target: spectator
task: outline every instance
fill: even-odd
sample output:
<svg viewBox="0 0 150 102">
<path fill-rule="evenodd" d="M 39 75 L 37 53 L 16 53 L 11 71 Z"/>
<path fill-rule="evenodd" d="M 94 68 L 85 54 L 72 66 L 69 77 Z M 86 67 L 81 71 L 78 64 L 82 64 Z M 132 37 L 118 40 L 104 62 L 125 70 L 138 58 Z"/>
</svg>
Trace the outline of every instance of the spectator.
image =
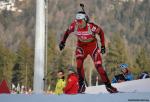
<svg viewBox="0 0 150 102">
<path fill-rule="evenodd" d="M 65 88 L 64 89 L 64 93 L 67 94 L 77 94 L 79 89 L 78 77 L 75 71 L 72 67 L 69 67 L 68 70 L 68 75 Z"/>
<path fill-rule="evenodd" d="M 148 72 L 145 71 L 140 74 L 138 79 L 143 79 L 150 78 L 150 76 Z"/>
<path fill-rule="evenodd" d="M 65 83 L 64 71 L 63 70 L 59 70 L 57 74 L 58 79 L 56 85 L 54 93 L 58 95 L 63 94 L 63 89 L 65 86 L 66 81 Z"/>
<path fill-rule="evenodd" d="M 120 64 L 120 66 L 119 66 L 121 70 L 122 73 L 114 76 L 113 80 L 112 78 L 112 83 L 117 83 L 127 81 L 133 80 L 133 76 L 131 72 L 130 72 L 128 68 L 128 64 Z"/>
</svg>

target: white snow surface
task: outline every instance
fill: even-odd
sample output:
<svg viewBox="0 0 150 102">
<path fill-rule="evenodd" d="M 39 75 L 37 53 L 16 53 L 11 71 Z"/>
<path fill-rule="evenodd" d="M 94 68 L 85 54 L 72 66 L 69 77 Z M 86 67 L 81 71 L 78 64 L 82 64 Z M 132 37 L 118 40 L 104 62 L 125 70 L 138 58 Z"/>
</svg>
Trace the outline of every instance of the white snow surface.
<svg viewBox="0 0 150 102">
<path fill-rule="evenodd" d="M 35 94 L 30 95 L 18 94 L 0 94 L 0 102 L 131 102 L 150 102 L 150 79 L 144 79 L 140 80 L 137 80 L 125 82 L 115 84 L 111 84 L 114 86 L 120 91 L 123 93 L 118 93 L 112 94 L 108 93 L 105 88 L 104 85 L 98 86 L 88 87 L 86 91 L 86 94 L 68 95 L 59 95 Z"/>
<path fill-rule="evenodd" d="M 134 92 L 134 93 L 137 92 L 135 93 L 140 92 L 140 93 L 143 92 L 150 92 L 150 78 L 146 79 L 142 79 L 130 81 L 128 81 L 120 83 L 115 83 L 111 85 L 115 87 L 119 90 L 117 91 L 124 92 L 131 92 L 129 93 Z M 89 87 L 86 89 L 86 93 L 94 94 L 103 93 L 108 93 L 104 85 L 99 85 L 101 86 L 93 86 Z"/>
</svg>

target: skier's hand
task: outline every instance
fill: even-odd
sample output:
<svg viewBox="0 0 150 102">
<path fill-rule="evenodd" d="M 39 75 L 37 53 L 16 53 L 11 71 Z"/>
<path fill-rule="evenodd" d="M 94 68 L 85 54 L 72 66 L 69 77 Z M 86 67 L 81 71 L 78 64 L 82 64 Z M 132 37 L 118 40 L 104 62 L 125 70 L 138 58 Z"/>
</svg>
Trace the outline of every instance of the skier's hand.
<svg viewBox="0 0 150 102">
<path fill-rule="evenodd" d="M 59 47 L 60 51 L 64 49 L 65 45 L 65 43 L 64 42 L 60 42 Z"/>
<path fill-rule="evenodd" d="M 101 46 L 101 53 L 104 54 L 105 52 L 105 46 Z"/>
</svg>

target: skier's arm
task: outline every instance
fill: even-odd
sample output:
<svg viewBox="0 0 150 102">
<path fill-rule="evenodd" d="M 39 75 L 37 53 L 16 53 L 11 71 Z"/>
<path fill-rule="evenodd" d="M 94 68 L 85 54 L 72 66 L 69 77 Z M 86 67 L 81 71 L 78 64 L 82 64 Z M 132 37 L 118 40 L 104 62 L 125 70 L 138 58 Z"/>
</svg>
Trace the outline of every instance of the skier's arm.
<svg viewBox="0 0 150 102">
<path fill-rule="evenodd" d="M 98 27 L 96 31 L 98 32 L 96 33 L 100 36 L 101 42 L 101 53 L 104 54 L 105 52 L 105 39 L 103 30 L 99 27 Z"/>
<path fill-rule="evenodd" d="M 105 39 L 103 30 L 99 27 L 97 27 L 96 32 L 99 36 L 101 41 L 101 46 L 105 46 Z"/>
<path fill-rule="evenodd" d="M 65 43 L 70 33 L 74 32 L 75 25 L 75 21 L 72 23 L 71 24 L 65 32 L 62 38 L 61 42 Z"/>
<path fill-rule="evenodd" d="M 105 52 L 105 39 L 103 30 L 98 26 L 93 23 L 91 23 L 92 27 L 92 31 L 94 34 L 98 34 L 100 38 L 101 44 L 101 53 L 104 54 Z"/>
<path fill-rule="evenodd" d="M 66 41 L 70 33 L 74 31 L 75 22 L 74 24 L 73 22 L 65 32 L 59 45 L 60 50 L 64 49 Z"/>
<path fill-rule="evenodd" d="M 90 23 L 92 32 L 95 34 L 99 34 L 98 35 L 100 38 L 101 42 L 101 46 L 105 46 L 105 39 L 103 30 L 98 26 L 96 24 L 92 23 Z"/>
</svg>

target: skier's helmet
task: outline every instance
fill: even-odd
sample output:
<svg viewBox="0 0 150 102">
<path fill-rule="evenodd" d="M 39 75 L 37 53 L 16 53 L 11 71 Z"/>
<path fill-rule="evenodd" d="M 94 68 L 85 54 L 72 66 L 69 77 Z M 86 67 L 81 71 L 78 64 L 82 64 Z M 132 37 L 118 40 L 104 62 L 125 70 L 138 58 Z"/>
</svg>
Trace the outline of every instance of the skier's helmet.
<svg viewBox="0 0 150 102">
<path fill-rule="evenodd" d="M 77 12 L 76 16 L 76 20 L 85 20 L 87 23 L 89 20 L 89 19 L 85 12 L 84 11 L 81 11 Z"/>
</svg>

